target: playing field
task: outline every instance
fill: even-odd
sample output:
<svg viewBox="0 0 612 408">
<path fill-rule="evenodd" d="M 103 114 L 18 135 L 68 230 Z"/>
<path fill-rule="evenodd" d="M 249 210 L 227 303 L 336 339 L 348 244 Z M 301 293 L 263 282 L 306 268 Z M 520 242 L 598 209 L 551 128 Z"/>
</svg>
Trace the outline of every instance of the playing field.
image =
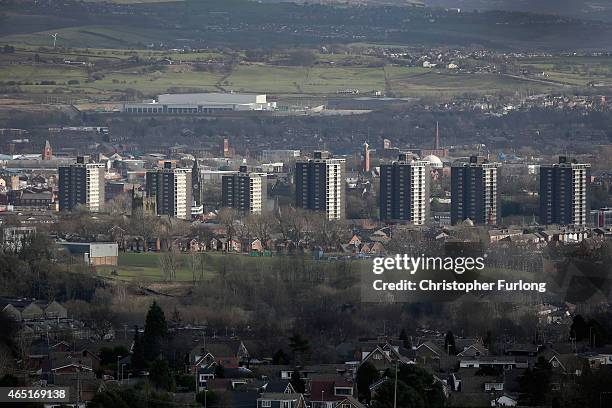
<svg viewBox="0 0 612 408">
<path fill-rule="evenodd" d="M 161 253 L 153 252 L 146 253 L 120 253 L 117 267 L 105 266 L 96 268 L 99 275 L 114 279 L 129 281 L 154 282 L 169 280 L 165 277 L 160 263 Z M 178 263 L 177 261 L 176 282 L 188 282 L 193 280 L 193 272 L 191 266 L 191 255 L 185 254 L 177 254 Z M 203 276 L 204 280 L 210 278 L 214 273 L 211 265 L 204 263 Z M 222 256 L 222 254 L 206 254 L 208 262 L 214 262 L 215 258 Z M 200 279 L 200 269 L 198 265 L 196 272 L 196 279 Z"/>
</svg>

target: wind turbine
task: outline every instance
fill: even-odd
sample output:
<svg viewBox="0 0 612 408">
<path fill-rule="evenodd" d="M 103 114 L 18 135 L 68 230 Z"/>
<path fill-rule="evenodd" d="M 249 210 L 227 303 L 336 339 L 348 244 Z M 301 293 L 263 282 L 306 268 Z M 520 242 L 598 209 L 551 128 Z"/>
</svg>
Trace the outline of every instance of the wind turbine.
<svg viewBox="0 0 612 408">
<path fill-rule="evenodd" d="M 53 37 L 53 47 L 55 50 L 56 46 L 56 42 L 58 33 L 53 33 L 55 34 L 50 34 L 51 37 Z"/>
</svg>

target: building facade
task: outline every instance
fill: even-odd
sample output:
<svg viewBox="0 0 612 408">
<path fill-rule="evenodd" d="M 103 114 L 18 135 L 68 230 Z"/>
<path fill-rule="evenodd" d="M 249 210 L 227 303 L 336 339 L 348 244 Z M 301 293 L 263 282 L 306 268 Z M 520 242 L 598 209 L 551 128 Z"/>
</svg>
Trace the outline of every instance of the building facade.
<svg viewBox="0 0 612 408">
<path fill-rule="evenodd" d="M 267 188 L 266 183 L 267 174 L 261 173 L 248 172 L 247 166 L 241 166 L 240 171 L 234 174 L 222 176 L 222 206 L 234 208 L 246 213 L 261 214 L 264 209 L 266 198 L 266 192 Z"/>
<path fill-rule="evenodd" d="M 489 162 L 475 156 L 471 156 L 468 162 L 460 161 L 453 163 L 451 170 L 451 224 L 455 225 L 469 219 L 475 224 L 495 225 L 498 221 L 499 213 L 499 204 L 497 186 L 499 164 Z"/>
<path fill-rule="evenodd" d="M 46 140 L 43 150 L 41 158 L 44 161 L 48 161 L 52 160 L 53 157 L 52 150 L 51 146 L 48 140 Z"/>
<path fill-rule="evenodd" d="M 398 160 L 388 164 L 381 164 L 380 169 L 380 181 L 379 202 L 380 218 L 384 221 L 410 221 L 415 225 L 424 225 L 429 221 L 430 205 L 430 180 L 431 176 L 429 163 L 425 161 L 412 161 L 405 154 L 401 154 Z"/>
<path fill-rule="evenodd" d="M 66 166 L 60 166 L 58 170 L 59 176 L 59 205 L 60 211 L 71 211 L 79 205 L 85 206 L 90 212 L 100 212 L 103 208 L 105 197 L 105 165 L 101 163 L 90 163 L 89 158 L 85 156 L 77 157 L 77 163 Z"/>
<path fill-rule="evenodd" d="M 171 162 L 165 162 L 163 168 L 155 169 L 147 171 L 146 176 L 146 193 L 148 197 L 155 198 L 157 215 L 166 215 L 187 220 L 191 219 L 192 195 L 192 170 L 185 168 L 174 168 Z"/>
<path fill-rule="evenodd" d="M 263 150 L 261 153 L 261 162 L 286 162 L 296 160 L 300 157 L 301 153 L 300 150 L 288 149 L 278 149 L 274 150 Z"/>
<path fill-rule="evenodd" d="M 370 152 L 369 146 L 367 142 L 364 142 L 363 147 L 363 153 L 362 169 L 364 173 L 369 173 L 371 169 Z"/>
<path fill-rule="evenodd" d="M 346 199 L 345 186 L 345 159 L 336 158 L 332 158 L 328 151 L 315 151 L 313 159 L 297 160 L 295 168 L 296 207 L 316 211 L 324 212 L 329 220 L 345 219 L 345 203 Z"/>
<path fill-rule="evenodd" d="M 590 164 L 582 164 L 568 161 L 566 157 L 560 156 L 558 164 L 544 165 L 540 166 L 540 224 L 548 225 L 552 224 L 585 226 L 589 222 L 588 218 L 590 213 L 589 200 L 590 176 Z"/>
<path fill-rule="evenodd" d="M 110 243 L 93 242 L 93 243 L 61 242 L 60 245 L 66 249 L 71 255 L 76 257 L 81 260 L 86 264 L 99 266 L 100 265 L 117 265 L 118 257 L 118 244 L 114 242 Z"/>
<path fill-rule="evenodd" d="M 597 210 L 593 210 L 590 212 L 591 218 L 591 224 L 593 227 L 604 228 L 608 228 L 612 227 L 612 208 L 602 208 Z"/>
</svg>

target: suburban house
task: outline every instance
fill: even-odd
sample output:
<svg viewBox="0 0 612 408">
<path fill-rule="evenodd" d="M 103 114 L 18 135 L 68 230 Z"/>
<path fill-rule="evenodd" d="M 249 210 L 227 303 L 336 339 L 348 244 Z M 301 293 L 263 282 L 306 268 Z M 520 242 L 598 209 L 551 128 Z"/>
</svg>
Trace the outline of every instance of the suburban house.
<svg viewBox="0 0 612 408">
<path fill-rule="evenodd" d="M 310 404 L 311 408 L 325 408 L 334 407 L 339 401 L 344 399 L 353 395 L 354 391 L 352 383 L 342 377 L 338 377 L 333 379 L 327 380 L 313 379 L 310 383 Z"/>
<path fill-rule="evenodd" d="M 302 394 L 296 393 L 291 394 L 287 393 L 263 393 L 257 400 L 257 408 L 305 408 L 307 407 L 306 403 Z"/>
</svg>

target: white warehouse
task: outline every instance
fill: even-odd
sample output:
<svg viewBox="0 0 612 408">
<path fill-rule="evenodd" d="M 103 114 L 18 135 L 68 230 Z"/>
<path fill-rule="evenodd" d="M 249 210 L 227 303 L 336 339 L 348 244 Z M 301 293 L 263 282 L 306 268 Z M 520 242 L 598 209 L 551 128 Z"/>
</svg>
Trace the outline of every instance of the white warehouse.
<svg viewBox="0 0 612 408">
<path fill-rule="evenodd" d="M 158 95 L 157 100 L 145 101 L 138 103 L 127 103 L 123 104 L 122 112 L 134 114 L 199 114 L 244 111 L 271 111 L 276 109 L 276 102 L 268 102 L 265 94 L 258 95 L 254 94 L 218 93 L 189 93 L 185 94 L 166 94 Z"/>
</svg>

